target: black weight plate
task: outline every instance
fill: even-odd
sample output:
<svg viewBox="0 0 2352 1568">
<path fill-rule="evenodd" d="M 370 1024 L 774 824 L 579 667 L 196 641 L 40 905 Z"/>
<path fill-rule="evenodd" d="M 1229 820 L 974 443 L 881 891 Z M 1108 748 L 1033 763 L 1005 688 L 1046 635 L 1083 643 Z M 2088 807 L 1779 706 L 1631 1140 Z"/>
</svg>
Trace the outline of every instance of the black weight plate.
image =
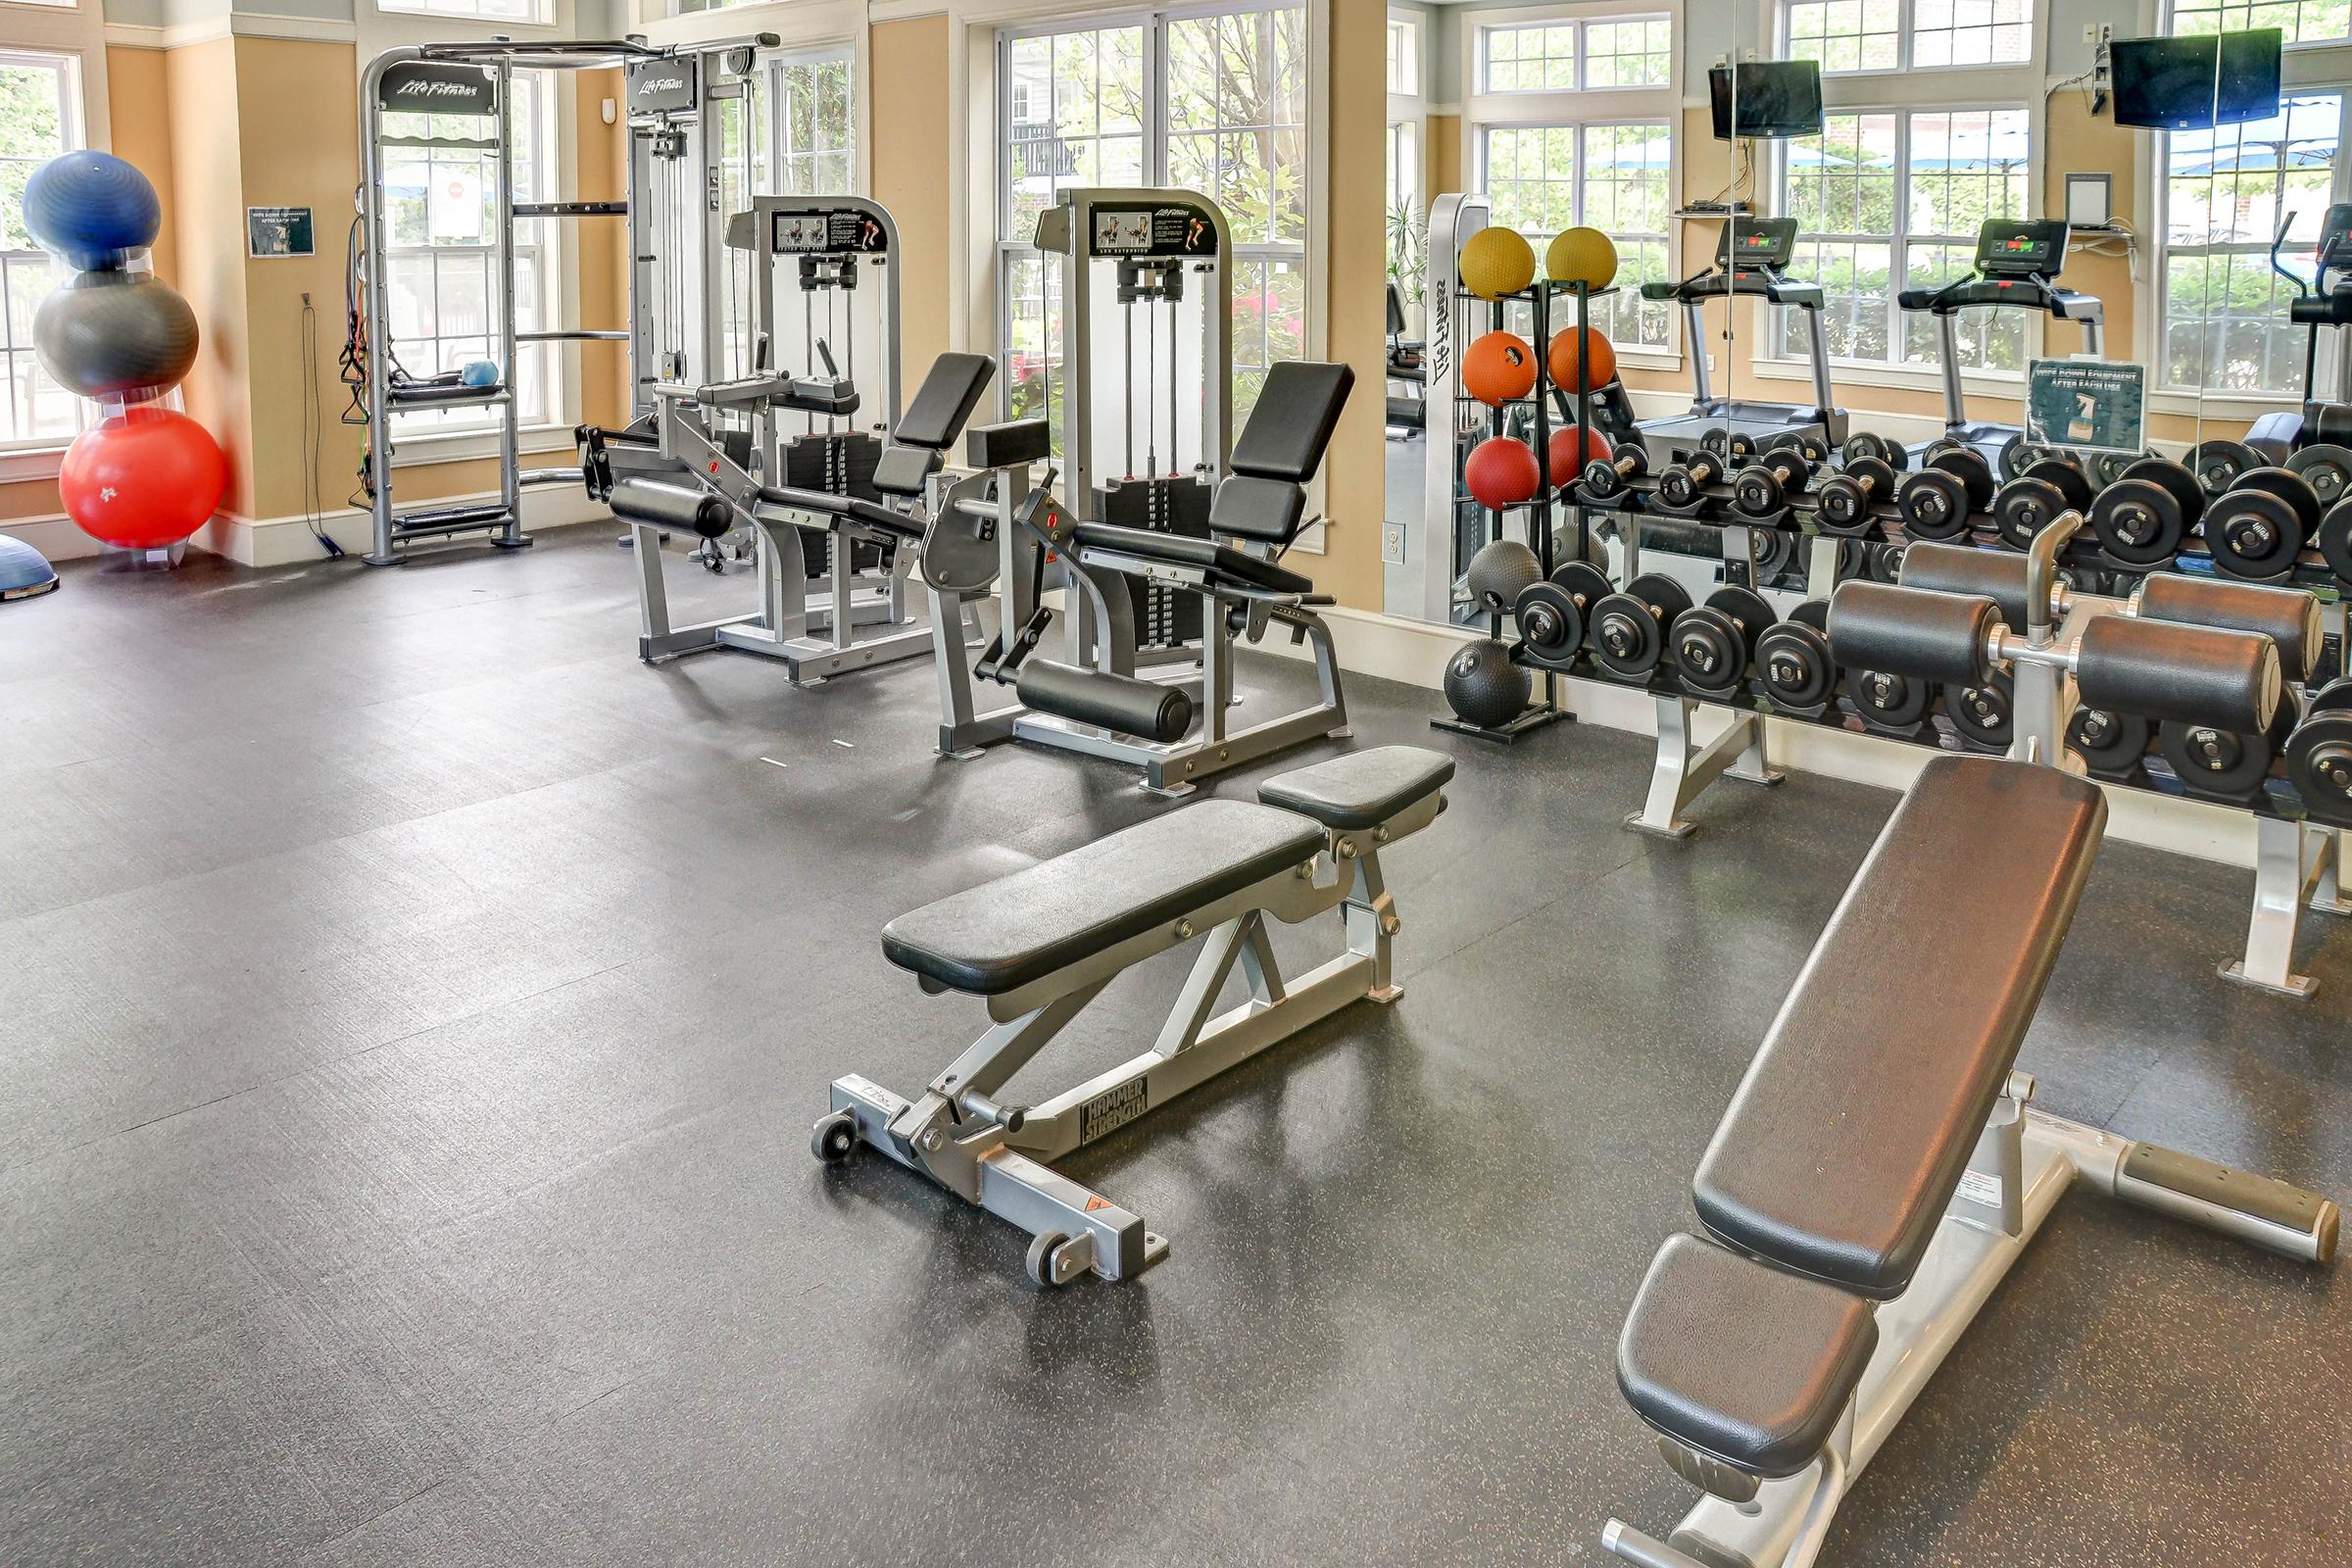
<svg viewBox="0 0 2352 1568">
<path fill-rule="evenodd" d="M 1741 627 L 1744 639 L 1751 648 L 1764 629 L 1776 622 L 1776 613 L 1769 602 L 1752 589 L 1733 584 L 1718 588 L 1705 600 L 1705 606 L 1728 616 Z"/>
<path fill-rule="evenodd" d="M 1908 466 L 1909 453 L 1903 445 L 1872 432 L 1849 433 L 1842 450 L 1844 458 L 1849 463 L 1862 457 L 1885 463 L 1899 473 Z"/>
<path fill-rule="evenodd" d="M 2264 465 L 2258 453 L 2242 443 L 2224 439 L 2215 439 L 2200 443 L 2192 452 L 2189 466 L 2208 496 L 2216 496 L 2230 489 L 2241 475 Z"/>
<path fill-rule="evenodd" d="M 1819 627 L 1793 619 L 1775 623 L 1758 642 L 1755 659 L 1759 681 L 1765 694 L 1777 703 L 1793 708 L 1815 709 L 1829 702 L 1835 691 L 1836 671 L 1827 637 Z"/>
<path fill-rule="evenodd" d="M 1974 449 L 1954 444 L 1933 454 L 1926 466 L 1954 474 L 1963 481 L 1971 511 L 1982 511 L 1990 504 L 1997 487 L 1991 468 Z"/>
<path fill-rule="evenodd" d="M 2287 774 L 2311 817 L 2338 825 L 2352 825 L 2352 712 L 2332 711 L 2309 715 L 2290 736 L 2285 748 Z"/>
<path fill-rule="evenodd" d="M 1784 487 L 1772 472 L 1760 466 L 1752 466 L 1740 470 L 1733 482 L 1734 505 L 1741 513 L 1752 517 L 1769 517 L 1781 511 L 1785 505 Z"/>
<path fill-rule="evenodd" d="M 2211 502 L 2201 531 L 2218 569 L 2231 576 L 2254 579 L 2272 579 L 2290 570 L 2304 540 L 2302 525 L 2292 507 L 2274 493 L 2257 487 L 2233 490 Z"/>
<path fill-rule="evenodd" d="M 2028 466 L 2023 476 L 2042 479 L 2052 484 L 2064 496 L 2069 507 L 2079 511 L 2088 507 L 2097 487 L 2089 474 L 2075 461 L 2057 458 L 2042 458 Z"/>
<path fill-rule="evenodd" d="M 1683 612 L 1692 607 L 1692 602 L 1688 593 L 1675 578 L 1659 573 L 1645 573 L 1632 578 L 1624 591 L 1656 607 L 1660 625 L 1668 625 Z"/>
<path fill-rule="evenodd" d="M 1854 538 L 1839 538 L 1838 545 L 1838 555 L 1835 569 L 1836 582 L 1843 582 L 1862 575 L 1866 563 L 1866 547 L 1862 541 Z"/>
<path fill-rule="evenodd" d="M 1615 590 L 1603 567 L 1593 562 L 1576 561 L 1558 566 L 1551 575 L 1550 582 L 1564 591 L 1579 603 L 1580 613 L 1589 617 L 1591 608 Z"/>
<path fill-rule="evenodd" d="M 1771 578 L 1787 571 L 1795 560 L 1800 536 L 1788 531 L 1776 529 L 1749 529 L 1758 578 Z"/>
<path fill-rule="evenodd" d="M 1932 684 L 1916 677 L 1849 669 L 1843 678 L 1846 695 L 1863 722 L 1871 728 L 1896 732 L 1911 731 L 1925 718 L 1936 696 Z"/>
<path fill-rule="evenodd" d="M 1903 476 L 1897 491 L 1897 508 L 1907 532 L 1917 539 L 1941 542 L 1965 536 L 1970 529 L 1972 508 L 1967 487 L 1962 477 L 1942 468 L 1928 468 Z"/>
<path fill-rule="evenodd" d="M 1583 562 L 1604 566 L 1606 563 L 1605 548 L 1595 528 L 1591 525 L 1584 529 L 1584 550 L 1580 553 L 1578 546 L 1580 529 L 1572 522 L 1554 528 L 1552 536 L 1553 580 L 1557 581 L 1561 570 L 1567 565 Z"/>
<path fill-rule="evenodd" d="M 1906 546 L 1882 541 L 1867 546 L 1863 573 L 1872 580 L 1897 584 Z"/>
<path fill-rule="evenodd" d="M 2101 487 L 2116 483 L 2132 464 L 2140 460 L 2146 454 L 2102 452 L 2091 455 L 2088 466 L 2091 477 Z"/>
<path fill-rule="evenodd" d="M 1872 494 L 1849 474 L 1834 474 L 1824 478 L 1817 487 L 1814 496 L 1817 522 L 1823 531 L 1841 536 L 1859 537 L 1874 530 L 1878 523 L 1871 511 Z"/>
<path fill-rule="evenodd" d="M 2330 509 L 2321 521 L 2317 541 L 2322 554 L 2340 586 L 2352 589 L 2352 499 L 2347 499 Z"/>
<path fill-rule="evenodd" d="M 2352 675 L 2335 677 L 2308 698 L 2305 710 L 2305 718 L 2337 711 L 2352 711 Z"/>
<path fill-rule="evenodd" d="M 2004 485 L 1992 502 L 1992 514 L 1999 539 L 2011 548 L 2022 551 L 2030 548 L 2035 536 L 2067 509 L 2066 498 L 2054 484 L 2040 477 L 2029 476 L 2015 479 Z"/>
<path fill-rule="evenodd" d="M 1828 599 L 1808 599 L 1802 601 L 1792 608 L 1787 618 L 1826 632 L 1830 607 Z"/>
<path fill-rule="evenodd" d="M 1941 709 L 1965 742 L 1982 751 L 2007 752 L 2015 736 L 2012 678 L 1998 671 L 1978 685 L 1945 687 L 1941 696 Z"/>
<path fill-rule="evenodd" d="M 2315 485 L 2302 475 L 2284 467 L 2264 466 L 2251 469 L 2240 476 L 2233 489 L 2263 489 L 2287 502 L 2303 524 L 2306 537 L 2317 525 L 2325 510 Z"/>
<path fill-rule="evenodd" d="M 1550 581 L 1529 584 L 1517 597 L 1513 609 L 1515 622 L 1529 660 L 1548 667 L 1562 667 L 1572 661 L 1582 644 L 1585 631 L 1585 613 L 1568 592 Z"/>
<path fill-rule="evenodd" d="M 2186 524 L 2192 529 L 2201 517 L 2207 497 L 2195 474 L 2184 466 L 2160 457 L 2150 456 L 2133 463 L 2124 470 L 2123 478 L 2150 480 L 2163 486 L 2173 494 L 2180 505 Z"/>
<path fill-rule="evenodd" d="M 2138 774 L 2153 735 L 2153 725 L 2143 716 L 2090 708 L 2079 708 L 2070 721 L 2066 737 L 2068 748 L 2082 756 L 2090 773 L 2100 778 L 2129 779 Z"/>
<path fill-rule="evenodd" d="M 2296 452 L 2286 461 L 2285 467 L 2310 482 L 2322 505 L 2328 508 L 2344 497 L 2348 488 L 2352 488 L 2352 449 L 2332 444 L 2317 444 Z"/>
<path fill-rule="evenodd" d="M 2194 793 L 2241 800 L 2259 789 L 2269 772 L 2276 752 L 2269 738 L 2261 735 L 2235 735 L 2206 727 L 2167 721 L 2158 726 L 2158 749 L 2184 788 Z"/>
<path fill-rule="evenodd" d="M 2040 449 L 2028 445 L 2021 436 L 2012 436 L 1998 447 L 1994 469 L 2002 480 L 2009 481 L 2022 476 L 2030 466 L 2041 456 Z"/>
<path fill-rule="evenodd" d="M 2135 566 L 2160 565 L 2176 557 L 2188 532 L 2176 494 L 2151 479 L 2126 477 L 2105 488 L 2090 506 L 2089 520 L 2102 548 L 2117 562 Z"/>
<path fill-rule="evenodd" d="M 1685 612 L 1673 621 L 1669 635 L 1669 653 L 1683 685 L 1697 695 L 1721 698 L 1736 693 L 1746 672 L 1748 645 L 1729 616 L 1709 607 L 1697 607 Z"/>
<path fill-rule="evenodd" d="M 1643 680 L 1654 670 L 1665 650 L 1665 632 L 1652 605 L 1630 593 L 1616 593 L 1598 601 L 1588 617 L 1592 645 L 1598 661 L 1609 673 L 1623 679 Z"/>
</svg>

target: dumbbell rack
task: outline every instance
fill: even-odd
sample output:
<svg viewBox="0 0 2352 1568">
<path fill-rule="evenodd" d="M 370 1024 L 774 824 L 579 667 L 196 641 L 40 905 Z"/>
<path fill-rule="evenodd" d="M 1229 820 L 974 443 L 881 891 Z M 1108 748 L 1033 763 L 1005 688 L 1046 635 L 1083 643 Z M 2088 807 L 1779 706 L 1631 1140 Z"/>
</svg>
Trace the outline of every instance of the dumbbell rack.
<svg viewBox="0 0 2352 1568">
<path fill-rule="evenodd" d="M 1579 345 L 1577 385 L 1573 390 L 1574 423 L 1560 427 L 1576 429 L 1579 462 L 1591 444 L 1594 386 L 1591 385 L 1589 356 L 1582 351 L 1590 330 L 1591 300 L 1614 292 L 1613 286 L 1596 290 L 1584 281 L 1560 282 L 1540 278 L 1524 289 L 1489 302 L 1489 330 L 1507 330 L 1508 306 L 1515 300 L 1531 306 L 1536 383 L 1528 397 L 1493 407 L 1490 416 L 1491 435 L 1507 436 L 1511 408 L 1532 405 L 1539 485 L 1536 497 L 1513 508 L 1489 511 L 1495 520 L 1494 537 L 1501 538 L 1505 512 L 1526 512 L 1530 541 L 1545 580 L 1555 568 L 1552 522 L 1555 506 L 1572 491 L 1568 484 L 1554 484 L 1550 470 L 1551 394 L 1572 390 L 1554 385 L 1548 368 L 1553 301 L 1563 295 L 1573 300 L 1575 328 Z M 1499 744 L 1514 744 L 1521 736 L 1558 721 L 1574 722 L 1575 714 L 1562 704 L 1558 672 L 1538 666 L 1537 696 L 1525 710 L 1499 726 L 1481 726 L 1453 717 L 1432 719 L 1432 727 Z M 1581 505 L 1571 503 L 1581 557 L 1591 553 L 1590 523 Z M 1488 635 L 1501 641 L 1503 613 L 1494 610 L 1488 613 Z"/>
<path fill-rule="evenodd" d="M 1764 745 L 1766 717 L 1838 726 L 1850 733 L 1945 750 L 1991 751 L 1935 723 L 1932 711 L 1906 731 L 1871 724 L 1834 689 L 1818 709 L 1790 709 L 1745 685 L 1733 696 L 1693 696 L 1663 658 L 1646 682 L 1635 683 L 1605 669 L 1586 650 L 1561 671 L 1649 693 L 1656 705 L 1657 753 L 1645 808 L 1627 818 L 1628 826 L 1666 837 L 1685 838 L 1695 829 L 1681 813 L 1720 775 L 1774 781 Z M 2257 828 L 2256 883 L 2244 956 L 2221 966 L 2224 978 L 2297 999 L 2311 995 L 2316 983 L 2291 969 L 2303 910 L 2352 915 L 2340 877 L 2348 830 L 2310 819 L 2284 780 L 2266 779 L 2259 794 L 2239 803 L 2191 791 L 2161 762 L 2154 770 L 2142 763 L 2137 780 L 2102 778 L 2117 787 L 2248 811 Z M 2319 589 L 2331 663 L 2311 673 L 2313 690 L 2348 667 L 2343 586 L 2323 563 L 2304 562 L 2289 585 Z M 1633 508 L 1656 486 L 1636 480 L 1621 498 L 1600 502 L 1579 494 L 1578 504 L 1622 513 L 1628 549 L 1625 578 L 1630 585 L 1638 574 L 1641 514 Z M 1718 529 L 1727 563 L 1752 558 L 1752 530 L 1775 525 L 1754 515 L 1707 519 L 1670 512 L 1672 519 Z M 2115 562 L 2087 541 L 2078 540 L 2068 564 L 2142 577 L 2171 564 L 2138 567 Z M 1809 587 L 1836 579 L 1838 536 L 1812 532 Z M 1693 739 L 1697 710 L 1706 706 L 1725 708 L 1735 715 L 1730 726 L 1703 747 Z M 2113 611 L 2121 601 L 2082 596 L 2078 602 L 2090 613 Z M 1979 514 L 1953 544 L 1976 543 L 1975 533 L 1990 519 Z M 1790 506 L 1792 517 L 1811 526 L 1802 505 Z M 2203 560 L 2183 554 L 2179 564 Z"/>
</svg>

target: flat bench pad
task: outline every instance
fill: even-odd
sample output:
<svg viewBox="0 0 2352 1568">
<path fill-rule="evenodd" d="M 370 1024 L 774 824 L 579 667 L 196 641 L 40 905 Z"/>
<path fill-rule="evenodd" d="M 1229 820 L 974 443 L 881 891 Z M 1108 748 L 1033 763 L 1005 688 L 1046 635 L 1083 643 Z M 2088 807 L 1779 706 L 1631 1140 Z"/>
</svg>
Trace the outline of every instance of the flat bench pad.
<svg viewBox="0 0 2352 1568">
<path fill-rule="evenodd" d="M 1375 827 L 1449 781 L 1455 770 L 1450 757 L 1420 747 L 1390 746 L 1352 753 L 1277 775 L 1261 783 L 1257 798 L 1266 804 L 1311 816 L 1333 830 L 1350 831 Z"/>
<path fill-rule="evenodd" d="M 1826 1445 L 1876 1348 L 1878 1334 L 1871 1303 L 1837 1287 L 1783 1272 L 1692 1236 L 1676 1235 L 1660 1250 L 1646 1274 L 1620 1339 L 1616 1368 L 1621 1392 L 1643 1421 L 1688 1446 L 1767 1479 L 1792 1475 L 1807 1466 Z"/>
<path fill-rule="evenodd" d="M 2034 1014 L 2089 872 L 2107 809 L 2097 786 L 2043 765 L 1946 756 L 1930 761 L 1885 827 L 1788 997 L 1715 1136 L 1693 1182 L 1695 1207 L 1707 1229 L 1736 1248 L 1874 1298 L 1893 1298 L 1905 1289 L 1958 1183 Z"/>
<path fill-rule="evenodd" d="M 1194 536 L 1096 522 L 1081 522 L 1074 529 L 1075 542 L 1083 549 L 1098 549 L 1159 564 L 1198 570 L 1208 576 L 1211 585 L 1241 585 L 1271 593 L 1303 595 L 1313 593 L 1313 580 L 1261 558 L 1212 540 Z"/>
<path fill-rule="evenodd" d="M 885 926 L 882 948 L 890 961 L 955 990 L 983 996 L 1009 992 L 1165 923 L 1171 926 L 1204 906 L 1311 859 L 1328 842 L 1322 829 L 1297 814 L 1243 801 L 1208 800 L 1122 830 L 1046 861 L 902 915 Z"/>
</svg>

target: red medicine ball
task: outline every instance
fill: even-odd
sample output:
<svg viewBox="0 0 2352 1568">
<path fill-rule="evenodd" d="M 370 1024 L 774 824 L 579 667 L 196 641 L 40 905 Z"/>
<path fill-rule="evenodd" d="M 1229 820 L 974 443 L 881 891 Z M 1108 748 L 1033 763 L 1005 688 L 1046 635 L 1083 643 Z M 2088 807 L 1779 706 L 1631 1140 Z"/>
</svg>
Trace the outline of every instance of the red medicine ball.
<svg viewBox="0 0 2352 1568">
<path fill-rule="evenodd" d="M 1488 438 L 1471 451 L 1465 463 L 1465 481 L 1473 498 L 1485 509 L 1499 510 L 1525 503 L 1534 498 L 1543 480 L 1535 454 L 1526 442 L 1507 435 Z"/>
</svg>

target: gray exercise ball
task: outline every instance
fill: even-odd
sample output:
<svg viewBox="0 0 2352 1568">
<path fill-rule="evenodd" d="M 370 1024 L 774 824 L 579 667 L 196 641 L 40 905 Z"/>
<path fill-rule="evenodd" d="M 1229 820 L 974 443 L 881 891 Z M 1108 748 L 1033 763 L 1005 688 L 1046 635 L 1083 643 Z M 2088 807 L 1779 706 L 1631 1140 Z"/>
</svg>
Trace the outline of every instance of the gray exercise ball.
<svg viewBox="0 0 2352 1568">
<path fill-rule="evenodd" d="M 34 347 L 41 367 L 56 382 L 82 397 L 121 395 L 170 388 L 185 376 L 196 358 L 199 334 L 195 313 L 177 292 L 148 272 L 87 271 L 71 277 L 41 300 L 33 320 Z"/>
<path fill-rule="evenodd" d="M 1465 586 L 1480 610 L 1492 613 L 1509 612 L 1523 588 L 1543 579 L 1540 560 L 1527 545 L 1506 539 L 1490 542 L 1474 555 L 1465 573 Z"/>
<path fill-rule="evenodd" d="M 1480 639 L 1462 645 L 1448 660 L 1443 683 L 1447 705 L 1461 721 L 1485 728 L 1497 728 L 1517 716 L 1529 704 L 1532 694 L 1531 672 L 1511 660 L 1507 647 L 1493 639 Z"/>
</svg>

